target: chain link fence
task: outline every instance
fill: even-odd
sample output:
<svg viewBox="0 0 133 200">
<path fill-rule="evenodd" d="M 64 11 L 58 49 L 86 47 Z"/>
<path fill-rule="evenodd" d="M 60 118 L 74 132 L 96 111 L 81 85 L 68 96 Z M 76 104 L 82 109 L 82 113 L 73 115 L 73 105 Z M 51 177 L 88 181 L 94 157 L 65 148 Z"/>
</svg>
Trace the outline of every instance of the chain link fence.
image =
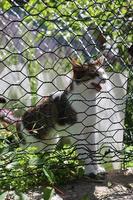
<svg viewBox="0 0 133 200">
<path fill-rule="evenodd" d="M 130 0 L 124 1 L 109 1 L 103 0 L 93 1 L 81 0 L 61 1 L 26 0 L 20 1 L 16 0 L 0 1 L 0 90 L 1 102 L 0 116 L 1 120 L 0 127 L 0 141 L 1 155 L 0 168 L 2 177 L 6 177 L 7 172 L 11 171 L 17 161 L 16 167 L 31 161 L 36 164 L 37 158 L 30 154 L 34 152 L 40 153 L 36 149 L 37 144 L 32 142 L 32 138 L 26 135 L 29 139 L 29 143 L 24 144 L 23 133 L 26 134 L 24 130 L 22 134 L 16 125 L 18 121 L 21 125 L 21 118 L 28 109 L 35 109 L 40 100 L 45 100 L 51 93 L 57 95 L 62 93 L 72 81 L 72 64 L 71 59 L 76 59 L 80 64 L 89 63 L 102 56 L 104 57 L 104 67 L 107 75 L 107 79 L 100 92 L 96 92 L 84 83 L 84 90 L 75 93 L 71 93 L 72 97 L 70 100 L 72 106 L 74 101 L 78 102 L 78 110 L 77 114 L 79 119 L 72 128 L 63 126 L 62 130 L 56 128 L 57 136 L 51 134 L 50 142 L 48 139 L 41 142 L 44 146 L 41 150 L 42 156 L 39 161 L 41 166 L 45 160 L 49 166 L 53 162 L 51 167 L 59 169 L 65 168 L 67 163 L 71 167 L 86 165 L 90 168 L 100 164 L 107 169 L 120 169 L 122 165 L 127 167 L 132 165 L 133 137 L 133 119 L 132 92 L 133 88 L 132 59 L 132 3 Z M 46 153 L 48 148 L 56 137 L 60 138 L 55 147 L 51 146 L 52 150 L 49 157 Z M 66 102 L 60 102 L 59 106 L 64 107 Z M 31 168 L 29 167 L 26 173 L 30 173 Z M 23 160 L 20 159 L 20 154 L 23 154 Z M 80 157 L 83 163 L 77 162 Z M 35 126 L 39 120 L 35 118 L 37 121 L 34 121 Z M 80 150 L 76 153 L 75 148 Z M 62 132 L 68 133 L 64 136 Z M 40 137 L 38 143 L 40 147 Z M 58 157 L 56 161 L 54 160 L 56 156 Z M 100 170 L 96 169 L 89 172 Z M 51 120 L 48 125 L 51 126 Z M 69 128 L 73 129 L 70 132 Z M 32 149 L 27 148 L 32 146 Z M 45 154 L 45 159 L 42 155 Z"/>
</svg>

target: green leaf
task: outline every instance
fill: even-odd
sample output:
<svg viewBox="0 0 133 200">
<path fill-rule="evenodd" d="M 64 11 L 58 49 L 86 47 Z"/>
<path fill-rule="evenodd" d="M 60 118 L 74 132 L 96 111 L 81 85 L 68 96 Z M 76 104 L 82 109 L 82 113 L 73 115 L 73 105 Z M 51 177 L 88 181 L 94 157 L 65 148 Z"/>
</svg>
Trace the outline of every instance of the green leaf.
<svg viewBox="0 0 133 200">
<path fill-rule="evenodd" d="M 19 161 L 14 161 L 16 162 L 9 163 L 6 167 L 6 169 L 10 170 L 17 167 L 19 163 L 17 162 Z"/>
<path fill-rule="evenodd" d="M 29 166 L 35 166 L 42 165 L 44 163 L 43 159 L 42 159 L 38 157 L 32 157 L 34 158 L 30 158 L 29 162 Z"/>
<path fill-rule="evenodd" d="M 45 175 L 50 183 L 50 184 L 54 184 L 55 182 L 55 180 L 53 172 L 45 167 L 43 167 L 43 171 Z"/>
<path fill-rule="evenodd" d="M 51 200 L 55 192 L 55 190 L 51 187 L 46 187 L 43 192 L 43 199 L 46 200 Z"/>
<path fill-rule="evenodd" d="M 16 193 L 19 198 L 19 200 L 29 200 L 28 196 L 24 193 L 18 192 Z"/>
<path fill-rule="evenodd" d="M 82 198 L 81 200 L 89 200 L 88 194 L 85 194 Z"/>
</svg>

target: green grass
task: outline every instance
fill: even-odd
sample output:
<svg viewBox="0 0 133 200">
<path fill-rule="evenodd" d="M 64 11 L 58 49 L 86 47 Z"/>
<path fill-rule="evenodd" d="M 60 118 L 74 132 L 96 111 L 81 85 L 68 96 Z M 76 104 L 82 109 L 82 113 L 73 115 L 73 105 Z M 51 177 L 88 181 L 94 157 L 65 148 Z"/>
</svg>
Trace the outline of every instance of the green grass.
<svg viewBox="0 0 133 200">
<path fill-rule="evenodd" d="M 30 147 L 26 149 L 22 148 L 17 148 L 11 145 L 10 139 L 11 135 L 7 132 L 6 138 L 1 138 L 0 143 L 0 194 L 6 191 L 10 190 L 14 190 L 18 192 L 24 192 L 37 186 L 44 184 L 49 186 L 59 184 L 63 184 L 74 179 L 78 177 L 83 176 L 84 170 L 83 163 L 79 160 L 74 148 L 69 145 L 64 145 L 62 149 L 59 149 L 54 152 L 50 153 L 36 153 L 38 152 L 36 147 Z"/>
</svg>

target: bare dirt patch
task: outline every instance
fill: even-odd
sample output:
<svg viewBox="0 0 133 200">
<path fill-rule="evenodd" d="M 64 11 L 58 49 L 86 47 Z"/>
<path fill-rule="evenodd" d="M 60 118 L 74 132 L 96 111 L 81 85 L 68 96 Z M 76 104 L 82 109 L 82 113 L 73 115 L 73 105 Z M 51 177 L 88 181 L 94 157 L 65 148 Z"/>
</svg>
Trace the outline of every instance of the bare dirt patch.
<svg viewBox="0 0 133 200">
<path fill-rule="evenodd" d="M 64 195 L 61 197 L 65 200 L 106 200 L 104 199 L 111 200 L 124 200 L 124 199 L 128 200 L 132 200 L 133 198 L 133 169 L 130 169 L 130 170 L 118 172 L 112 172 L 108 173 L 104 181 L 100 181 L 85 177 L 79 180 L 77 180 L 70 184 L 70 183 L 66 185 L 62 188 Z"/>
</svg>

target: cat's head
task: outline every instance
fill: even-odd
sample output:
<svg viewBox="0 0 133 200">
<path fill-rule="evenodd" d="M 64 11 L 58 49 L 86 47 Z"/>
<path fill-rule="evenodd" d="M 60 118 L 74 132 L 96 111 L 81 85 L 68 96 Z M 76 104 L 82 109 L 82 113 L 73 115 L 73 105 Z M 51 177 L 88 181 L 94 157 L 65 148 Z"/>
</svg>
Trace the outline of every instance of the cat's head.
<svg viewBox="0 0 133 200">
<path fill-rule="evenodd" d="M 104 59 L 105 58 L 101 57 L 96 60 L 91 62 L 82 64 L 73 59 L 72 58 L 71 62 L 73 66 L 73 80 L 78 84 L 85 82 L 87 82 L 87 84 L 91 84 L 97 91 L 100 91 L 102 88 L 101 84 L 104 84 L 106 82 L 107 76 L 105 71 L 103 67 Z"/>
</svg>

